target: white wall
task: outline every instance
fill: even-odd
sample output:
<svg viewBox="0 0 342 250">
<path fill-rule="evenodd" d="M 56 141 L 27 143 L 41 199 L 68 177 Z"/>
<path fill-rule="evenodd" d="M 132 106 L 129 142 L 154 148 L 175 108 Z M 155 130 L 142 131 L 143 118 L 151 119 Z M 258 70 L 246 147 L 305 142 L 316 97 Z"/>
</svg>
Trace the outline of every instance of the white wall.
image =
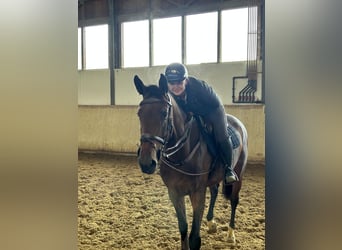
<svg viewBox="0 0 342 250">
<path fill-rule="evenodd" d="M 87 70 L 85 71 L 79 71 L 78 74 L 79 78 L 78 85 L 78 105 L 110 105 L 110 70 Z"/>
<path fill-rule="evenodd" d="M 246 73 L 246 62 L 235 62 L 231 63 L 218 63 L 191 65 L 188 65 L 189 74 L 204 80 L 211 84 L 221 98 L 224 104 L 227 105 L 232 104 L 232 78 L 235 76 L 244 76 Z M 161 73 L 164 73 L 165 66 L 155 66 L 157 67 L 137 68 L 115 69 L 115 105 L 136 105 L 140 100 L 133 83 L 133 78 L 136 73 L 146 84 L 157 84 Z M 88 70 L 84 71 L 79 71 L 79 80 L 78 101 L 79 105 L 110 105 L 110 75 L 109 70 Z M 260 99 L 261 87 L 261 78 L 258 82 L 258 91 L 257 95 Z M 243 88 L 247 82 L 240 80 L 237 88 Z M 238 94 L 239 89 L 234 94 Z"/>
</svg>

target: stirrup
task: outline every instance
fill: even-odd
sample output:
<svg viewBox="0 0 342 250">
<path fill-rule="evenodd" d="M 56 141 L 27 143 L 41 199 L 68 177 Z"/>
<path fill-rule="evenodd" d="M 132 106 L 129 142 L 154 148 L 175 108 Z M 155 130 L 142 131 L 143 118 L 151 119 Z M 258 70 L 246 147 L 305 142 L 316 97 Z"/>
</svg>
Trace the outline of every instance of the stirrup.
<svg viewBox="0 0 342 250">
<path fill-rule="evenodd" d="M 233 169 L 231 172 L 232 175 L 225 175 L 224 183 L 227 185 L 231 184 L 235 182 L 239 181 L 239 179 L 235 172 L 234 171 Z"/>
</svg>

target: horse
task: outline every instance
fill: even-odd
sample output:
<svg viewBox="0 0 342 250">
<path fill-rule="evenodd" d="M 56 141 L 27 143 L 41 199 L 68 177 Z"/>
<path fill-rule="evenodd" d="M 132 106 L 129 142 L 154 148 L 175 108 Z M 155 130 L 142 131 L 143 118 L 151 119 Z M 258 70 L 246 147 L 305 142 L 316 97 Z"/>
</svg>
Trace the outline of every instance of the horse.
<svg viewBox="0 0 342 250">
<path fill-rule="evenodd" d="M 159 164 L 159 173 L 163 182 L 167 188 L 169 197 L 175 209 L 178 222 L 178 228 L 180 233 L 181 249 L 200 249 L 201 243 L 200 228 L 205 207 L 206 191 L 208 186 L 210 191 L 210 202 L 207 217 L 208 231 L 216 232 L 216 225 L 214 218 L 214 208 L 220 183 L 224 177 L 224 166 L 219 157 L 210 152 L 202 131 L 200 123 L 193 115 L 185 113 L 178 105 L 174 98 L 169 94 L 166 77 L 161 73 L 158 84 L 145 85 L 137 75 L 134 76 L 134 82 L 137 92 L 144 97 L 139 105 L 137 114 L 140 122 L 140 144 L 138 150 L 138 163 L 143 173 L 148 174 L 153 174 Z M 233 151 L 233 167 L 239 178 L 237 182 L 222 185 L 222 191 L 226 199 L 230 200 L 231 210 L 228 233 L 228 244 L 235 244 L 235 213 L 239 200 L 239 194 L 242 184 L 242 178 L 246 167 L 248 154 L 247 139 L 247 131 L 242 122 L 232 115 L 226 114 L 230 130 L 235 131 L 235 140 L 238 146 Z M 193 217 L 190 234 L 188 234 L 188 225 L 184 197 L 189 196 L 192 207 Z"/>
</svg>

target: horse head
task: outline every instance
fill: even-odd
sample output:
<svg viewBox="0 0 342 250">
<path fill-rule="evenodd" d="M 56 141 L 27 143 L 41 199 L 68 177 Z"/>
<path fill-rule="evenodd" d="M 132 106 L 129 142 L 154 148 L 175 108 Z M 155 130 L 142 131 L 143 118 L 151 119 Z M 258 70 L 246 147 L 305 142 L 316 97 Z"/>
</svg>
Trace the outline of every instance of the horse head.
<svg viewBox="0 0 342 250">
<path fill-rule="evenodd" d="M 153 174 L 155 171 L 161 149 L 163 145 L 165 145 L 167 139 L 170 131 L 170 117 L 171 103 L 168 94 L 167 81 L 164 75 L 162 73 L 159 80 L 159 86 L 153 85 L 146 86 L 137 75 L 134 78 L 134 83 L 138 93 L 143 96 L 143 100 L 139 103 L 138 115 L 140 123 L 140 131 L 141 135 L 140 140 L 140 146 L 138 152 L 138 162 L 141 168 L 142 172 L 149 174 Z"/>
</svg>

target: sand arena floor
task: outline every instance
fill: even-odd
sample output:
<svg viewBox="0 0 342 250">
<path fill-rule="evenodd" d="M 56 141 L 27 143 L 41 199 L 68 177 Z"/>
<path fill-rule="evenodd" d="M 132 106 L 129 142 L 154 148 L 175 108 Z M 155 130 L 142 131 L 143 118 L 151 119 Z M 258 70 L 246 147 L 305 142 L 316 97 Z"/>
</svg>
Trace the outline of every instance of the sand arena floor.
<svg viewBox="0 0 342 250">
<path fill-rule="evenodd" d="M 89 249 L 93 250 L 112 249 L 154 249 L 170 250 L 180 249 L 180 238 L 174 209 L 168 197 L 167 190 L 158 174 L 148 175 L 142 173 L 137 163 L 137 157 L 99 154 L 88 154 L 80 153 L 78 167 L 78 250 L 84 250 Z M 265 249 L 265 184 L 264 165 L 256 164 L 248 164 L 240 194 L 240 202 L 236 214 L 236 228 L 235 233 L 237 244 L 233 247 L 227 245 L 228 222 L 230 214 L 230 207 L 229 202 L 225 200 L 220 190 L 215 208 L 215 219 L 218 224 L 218 231 L 213 234 L 207 233 L 206 218 L 209 196 L 209 189 L 207 193 L 207 202 L 201 230 L 202 244 L 202 250 L 220 249 Z M 188 222 L 190 227 L 192 213 L 189 199 L 186 198 Z"/>
</svg>

